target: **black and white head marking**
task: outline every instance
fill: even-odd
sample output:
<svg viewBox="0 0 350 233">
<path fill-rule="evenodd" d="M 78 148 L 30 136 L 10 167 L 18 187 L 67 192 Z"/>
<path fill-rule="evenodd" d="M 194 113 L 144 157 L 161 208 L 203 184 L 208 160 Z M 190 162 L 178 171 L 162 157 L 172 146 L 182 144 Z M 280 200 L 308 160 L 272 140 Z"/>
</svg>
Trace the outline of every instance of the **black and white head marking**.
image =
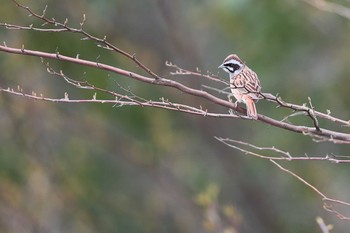
<svg viewBox="0 0 350 233">
<path fill-rule="evenodd" d="M 244 68 L 244 62 L 235 54 L 231 54 L 223 61 L 222 65 L 219 66 L 219 68 L 221 68 L 225 71 L 231 75 L 235 76 L 239 74 Z"/>
<path fill-rule="evenodd" d="M 234 75 L 234 76 L 240 73 L 243 69 L 244 65 L 239 61 L 234 59 L 230 59 L 230 60 L 224 62 L 222 68 L 227 72 Z"/>
</svg>

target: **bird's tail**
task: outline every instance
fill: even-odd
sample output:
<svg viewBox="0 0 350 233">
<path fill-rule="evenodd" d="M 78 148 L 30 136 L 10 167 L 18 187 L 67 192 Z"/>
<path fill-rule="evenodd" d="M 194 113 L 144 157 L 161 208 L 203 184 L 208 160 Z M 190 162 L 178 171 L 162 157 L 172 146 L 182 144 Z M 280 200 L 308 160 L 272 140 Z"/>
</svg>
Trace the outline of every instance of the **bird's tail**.
<svg viewBox="0 0 350 233">
<path fill-rule="evenodd" d="M 258 117 L 256 108 L 254 100 L 252 98 L 248 96 L 247 97 L 246 95 L 245 102 L 247 109 L 247 116 L 251 118 L 256 120 Z"/>
</svg>

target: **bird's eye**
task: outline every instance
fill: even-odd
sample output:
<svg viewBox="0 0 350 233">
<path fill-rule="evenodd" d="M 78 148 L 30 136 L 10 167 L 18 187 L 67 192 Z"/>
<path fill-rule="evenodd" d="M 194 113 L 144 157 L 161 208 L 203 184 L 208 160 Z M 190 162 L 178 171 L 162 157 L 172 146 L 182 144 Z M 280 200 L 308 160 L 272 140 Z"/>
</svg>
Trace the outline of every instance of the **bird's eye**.
<svg viewBox="0 0 350 233">
<path fill-rule="evenodd" d="M 229 64 L 225 64 L 225 65 L 230 71 L 233 70 L 232 72 L 236 71 L 236 70 L 240 69 L 240 66 L 237 64 L 231 63 L 227 63 Z"/>
</svg>

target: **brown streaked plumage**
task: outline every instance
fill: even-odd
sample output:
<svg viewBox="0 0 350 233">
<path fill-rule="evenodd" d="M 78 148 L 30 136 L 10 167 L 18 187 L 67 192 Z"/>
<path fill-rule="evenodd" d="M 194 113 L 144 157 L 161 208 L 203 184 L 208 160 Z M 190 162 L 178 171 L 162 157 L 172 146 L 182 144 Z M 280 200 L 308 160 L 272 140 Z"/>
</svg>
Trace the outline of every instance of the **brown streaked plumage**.
<svg viewBox="0 0 350 233">
<path fill-rule="evenodd" d="M 261 98 L 259 92 L 260 94 L 261 86 L 257 74 L 248 67 L 244 63 L 236 54 L 232 54 L 227 57 L 219 67 L 226 71 L 230 76 L 230 83 L 231 91 L 233 95 L 237 100 L 237 102 L 242 102 L 246 104 L 247 110 L 247 116 L 257 120 L 257 116 L 258 117 L 255 105 L 256 101 Z"/>
</svg>

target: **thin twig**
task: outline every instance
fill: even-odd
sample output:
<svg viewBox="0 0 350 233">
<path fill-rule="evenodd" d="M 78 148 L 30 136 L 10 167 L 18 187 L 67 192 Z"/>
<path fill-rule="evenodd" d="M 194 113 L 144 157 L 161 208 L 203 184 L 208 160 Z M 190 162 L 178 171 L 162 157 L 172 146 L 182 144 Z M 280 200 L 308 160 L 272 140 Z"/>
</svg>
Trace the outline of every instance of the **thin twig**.
<svg viewBox="0 0 350 233">
<path fill-rule="evenodd" d="M 115 46 L 106 40 L 106 37 L 102 38 L 95 37 L 84 30 L 83 29 L 84 24 L 86 20 L 85 14 L 84 16 L 83 14 L 83 19 L 81 23 L 80 22 L 81 27 L 78 29 L 70 27 L 67 24 L 68 19 L 63 23 L 58 22 L 54 19 L 50 19 L 46 17 L 45 18 L 46 8 L 44 10 L 42 15 L 40 15 L 31 10 L 30 8 L 19 3 L 15 0 L 12 0 L 17 6 L 24 9 L 28 12 L 34 17 L 45 22 L 45 24 L 47 24 L 52 25 L 57 28 L 51 30 L 53 30 L 53 32 L 58 32 L 57 27 L 61 27 L 61 30 L 65 30 L 69 32 L 81 34 L 81 35 L 85 36 L 85 38 L 92 40 L 99 43 L 99 44 L 103 45 L 102 47 L 116 52 L 119 53 L 135 62 L 137 66 L 146 71 L 149 75 L 155 79 L 160 79 L 162 78 L 152 71 L 136 58 L 136 54 L 130 54 Z M 46 28 L 46 32 L 50 31 Z M 28 28 L 20 28 L 22 29 L 26 29 Z M 20 27 L 17 26 L 18 30 Z M 42 30 L 37 30 L 40 31 L 44 31 Z M 32 30 L 34 30 L 33 27 Z"/>
<path fill-rule="evenodd" d="M 228 146 L 244 153 L 244 154 L 253 156 L 264 159 L 272 160 L 299 161 L 328 161 L 334 163 L 350 163 L 350 158 L 346 159 L 338 159 L 334 156 L 330 155 L 320 156 L 306 156 L 308 155 L 300 156 L 291 156 L 289 152 L 285 151 L 282 150 L 275 147 L 261 147 L 245 142 L 237 140 L 226 138 L 217 137 L 215 136 L 214 138 Z M 264 155 L 260 153 L 254 152 L 248 149 L 245 149 L 237 145 L 239 145 L 244 146 L 252 149 L 262 151 L 273 152 L 280 155 L 281 156 L 272 156 Z"/>
<path fill-rule="evenodd" d="M 285 168 L 275 161 L 276 160 L 270 159 L 270 163 L 271 162 L 278 167 L 278 168 L 294 177 L 300 181 L 311 189 L 320 196 L 321 196 L 323 201 L 333 203 L 342 205 L 350 207 L 350 203 L 346 202 L 340 200 L 327 197 L 324 193 L 319 190 L 304 179 L 299 176 L 295 173 Z M 324 209 L 330 212 L 335 213 L 339 218 L 339 216 L 343 216 L 342 220 L 343 219 L 346 220 L 350 220 L 350 217 L 347 217 L 342 214 L 339 212 L 334 210 L 331 205 L 327 204 L 324 207 Z"/>
</svg>

